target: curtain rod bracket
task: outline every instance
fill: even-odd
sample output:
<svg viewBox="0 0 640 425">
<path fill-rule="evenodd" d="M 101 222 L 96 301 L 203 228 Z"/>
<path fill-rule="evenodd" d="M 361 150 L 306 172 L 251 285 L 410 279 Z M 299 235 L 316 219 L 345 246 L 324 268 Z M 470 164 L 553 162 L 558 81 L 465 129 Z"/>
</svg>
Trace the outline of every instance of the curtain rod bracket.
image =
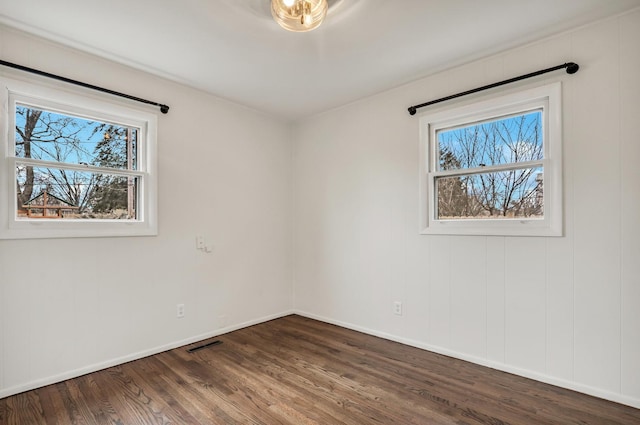
<svg viewBox="0 0 640 425">
<path fill-rule="evenodd" d="M 516 77 L 495 83 L 473 89 L 448 96 L 410 107 L 408 109 L 409 114 L 413 116 L 417 113 L 417 109 L 445 101 L 464 96 L 489 89 L 510 83 L 533 77 L 560 69 L 566 68 L 567 74 L 575 74 L 579 69 L 579 64 L 572 62 L 567 62 L 567 63 L 527 74 Z"/>
</svg>

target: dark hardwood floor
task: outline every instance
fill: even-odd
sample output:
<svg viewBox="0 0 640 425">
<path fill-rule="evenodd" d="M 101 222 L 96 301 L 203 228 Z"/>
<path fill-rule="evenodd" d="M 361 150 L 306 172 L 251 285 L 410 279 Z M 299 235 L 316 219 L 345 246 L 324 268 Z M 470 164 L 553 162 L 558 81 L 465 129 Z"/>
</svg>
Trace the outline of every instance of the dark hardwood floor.
<svg viewBox="0 0 640 425">
<path fill-rule="evenodd" d="M 591 397 L 476 365 L 301 317 L 289 316 L 217 337 L 223 343 L 190 353 L 184 347 L 0 400 L 0 424 L 115 424 L 126 425 L 149 424 L 382 424 L 640 424 L 640 410 Z"/>
</svg>

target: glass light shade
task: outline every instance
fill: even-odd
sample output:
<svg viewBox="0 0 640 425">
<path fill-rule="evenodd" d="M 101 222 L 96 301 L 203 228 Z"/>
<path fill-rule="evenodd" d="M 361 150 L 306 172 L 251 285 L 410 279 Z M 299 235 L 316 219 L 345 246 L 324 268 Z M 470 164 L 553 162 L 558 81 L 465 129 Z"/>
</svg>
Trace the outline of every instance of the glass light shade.
<svg viewBox="0 0 640 425">
<path fill-rule="evenodd" d="M 322 22 L 326 15 L 328 8 L 327 0 L 271 0 L 271 7 L 272 14 L 276 22 L 283 28 L 290 31 L 299 32 L 303 32 L 312 30 L 318 27 Z M 288 7 L 287 4 L 293 4 Z"/>
</svg>

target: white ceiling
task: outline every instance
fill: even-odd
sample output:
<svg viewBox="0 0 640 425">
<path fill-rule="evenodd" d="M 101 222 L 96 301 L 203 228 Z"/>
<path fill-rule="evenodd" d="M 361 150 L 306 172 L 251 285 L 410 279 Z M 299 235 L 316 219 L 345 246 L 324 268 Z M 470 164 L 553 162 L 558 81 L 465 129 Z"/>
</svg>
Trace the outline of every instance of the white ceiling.
<svg viewBox="0 0 640 425">
<path fill-rule="evenodd" d="M 309 33 L 291 33 L 280 28 L 270 17 L 270 0 L 0 0 L 0 22 L 126 64 L 190 85 L 227 99 L 291 120 L 323 111 L 380 92 L 438 71 L 604 17 L 640 6 L 639 0 L 335 0 L 323 26 Z M 171 99 L 157 99 L 170 105 Z"/>
</svg>

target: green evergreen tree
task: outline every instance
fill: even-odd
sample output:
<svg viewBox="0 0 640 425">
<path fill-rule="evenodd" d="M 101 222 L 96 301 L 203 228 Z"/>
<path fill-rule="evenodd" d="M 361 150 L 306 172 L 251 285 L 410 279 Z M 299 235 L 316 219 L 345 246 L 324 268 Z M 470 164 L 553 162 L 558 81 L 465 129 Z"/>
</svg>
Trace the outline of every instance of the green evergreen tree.
<svg viewBox="0 0 640 425">
<path fill-rule="evenodd" d="M 106 124 L 97 128 L 94 132 L 104 132 L 104 137 L 96 146 L 94 151 L 95 157 L 93 165 L 103 167 L 122 169 L 127 169 L 127 133 L 126 128 Z M 118 209 L 127 210 L 128 204 L 128 181 L 127 177 L 108 175 L 98 175 L 91 198 L 91 208 L 94 213 L 110 213 Z"/>
<path fill-rule="evenodd" d="M 437 180 L 438 190 L 438 203 L 437 210 L 438 218 L 461 217 L 465 216 L 468 212 L 469 197 L 468 197 L 464 180 L 459 177 L 442 178 Z M 440 170 L 449 170 L 460 169 L 460 162 L 449 149 L 445 148 L 440 151 Z"/>
</svg>

